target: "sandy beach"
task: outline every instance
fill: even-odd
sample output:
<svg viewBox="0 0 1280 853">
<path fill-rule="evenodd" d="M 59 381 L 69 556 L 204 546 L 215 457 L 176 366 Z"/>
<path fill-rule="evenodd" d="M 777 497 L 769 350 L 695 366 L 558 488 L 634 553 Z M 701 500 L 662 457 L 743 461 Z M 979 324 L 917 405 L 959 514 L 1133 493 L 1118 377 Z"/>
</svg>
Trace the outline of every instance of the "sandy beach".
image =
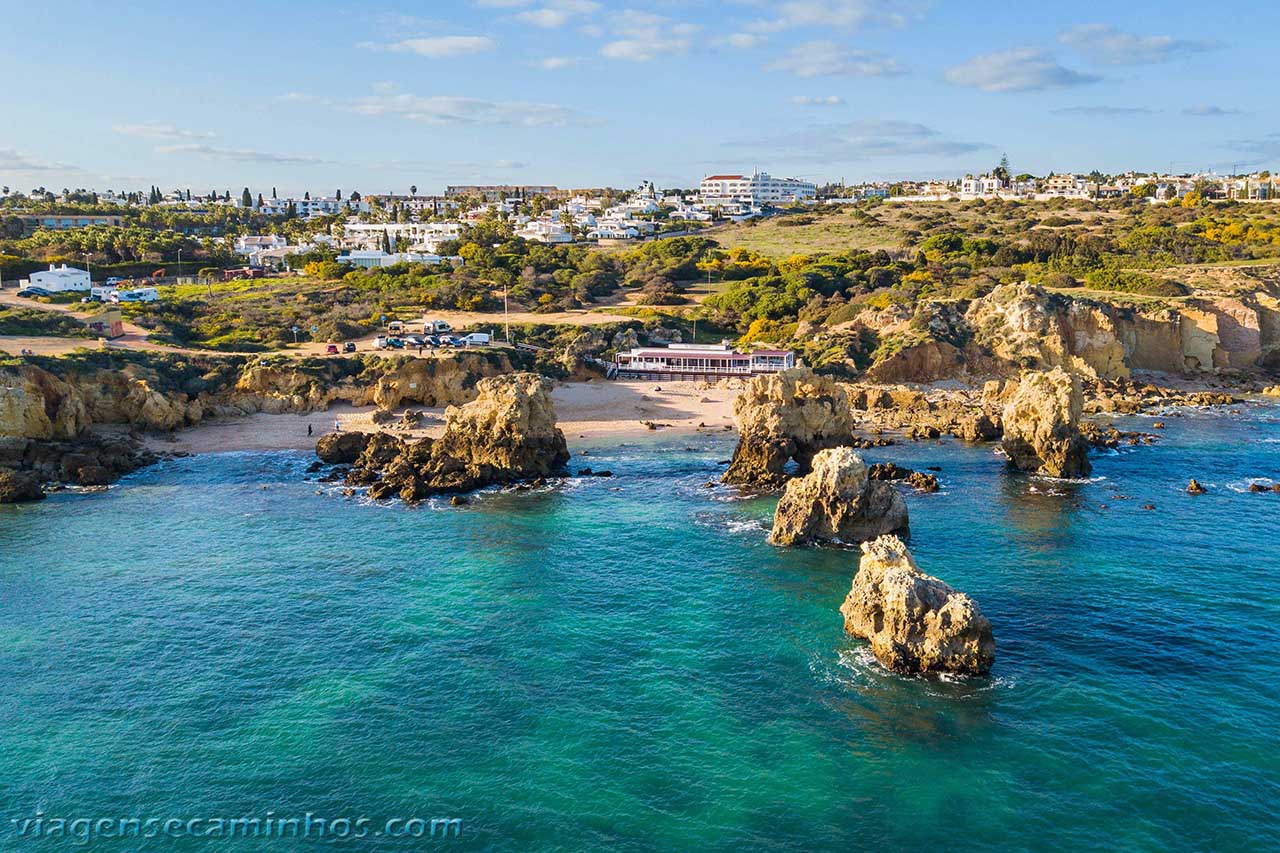
<svg viewBox="0 0 1280 853">
<path fill-rule="evenodd" d="M 736 386 L 691 382 L 596 381 L 558 384 L 552 394 L 560 426 L 570 443 L 677 433 L 718 432 L 733 424 L 733 402 L 739 390 Z M 373 431 L 382 428 L 372 420 L 376 408 L 335 405 L 325 411 L 306 414 L 255 414 L 242 418 L 211 420 L 171 434 L 148 437 L 148 445 L 157 451 L 199 453 L 238 451 L 311 450 L 319 436 L 335 429 Z M 427 413 L 422 429 L 393 429 L 398 434 L 408 437 L 438 436 L 443 430 L 443 408 L 409 406 L 394 411 L 395 418 L 408 409 Z"/>
</svg>

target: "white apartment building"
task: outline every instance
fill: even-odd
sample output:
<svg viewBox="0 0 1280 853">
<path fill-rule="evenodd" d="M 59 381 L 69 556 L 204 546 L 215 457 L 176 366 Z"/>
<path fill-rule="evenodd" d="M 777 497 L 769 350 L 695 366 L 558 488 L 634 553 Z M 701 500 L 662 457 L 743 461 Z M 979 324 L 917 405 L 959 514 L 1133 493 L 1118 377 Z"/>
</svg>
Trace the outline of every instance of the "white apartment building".
<svg viewBox="0 0 1280 853">
<path fill-rule="evenodd" d="M 336 262 L 367 269 L 393 266 L 400 263 L 442 264 L 445 259 L 435 254 L 411 252 L 395 253 L 386 253 L 381 251 L 355 250 L 336 258 Z"/>
<path fill-rule="evenodd" d="M 464 226 L 457 222 L 401 223 L 369 223 L 349 222 L 343 225 L 342 244 L 349 247 L 362 247 L 370 249 L 380 249 L 385 239 L 393 245 L 402 238 L 408 241 L 410 250 L 436 253 L 443 242 L 461 238 Z"/>
<path fill-rule="evenodd" d="M 265 199 L 259 211 L 268 215 L 286 215 L 291 202 L 300 218 L 308 219 L 320 216 L 337 215 L 346 212 L 366 213 L 370 210 L 368 202 L 362 200 L 354 202 L 348 199 L 339 199 L 331 197 L 308 198 L 285 198 Z"/>
<path fill-rule="evenodd" d="M 700 193 L 704 204 L 709 205 L 732 203 L 755 205 L 770 205 L 785 204 L 816 198 L 816 185 L 796 178 L 776 178 L 764 172 L 757 171 L 749 175 L 714 175 L 704 178 L 700 184 Z"/>
</svg>

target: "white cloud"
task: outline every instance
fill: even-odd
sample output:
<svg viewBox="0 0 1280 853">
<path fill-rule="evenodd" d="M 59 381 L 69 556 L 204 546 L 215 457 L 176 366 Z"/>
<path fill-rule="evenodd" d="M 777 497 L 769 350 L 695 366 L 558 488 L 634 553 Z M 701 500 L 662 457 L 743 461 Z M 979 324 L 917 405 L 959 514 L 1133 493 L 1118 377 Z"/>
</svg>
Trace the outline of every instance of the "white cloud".
<svg viewBox="0 0 1280 853">
<path fill-rule="evenodd" d="M 495 40 L 486 36 L 468 36 L 454 35 L 449 36 L 414 38 L 389 43 L 361 42 L 356 45 L 361 48 L 394 52 L 407 52 L 430 58 L 446 58 L 490 51 L 498 45 Z"/>
<path fill-rule="evenodd" d="M 904 73 L 905 69 L 896 60 L 878 53 L 847 47 L 835 41 L 814 41 L 799 45 L 786 55 L 767 66 L 769 70 L 784 71 L 806 78 L 822 76 L 886 76 Z"/>
<path fill-rule="evenodd" d="M 772 7 L 772 15 L 748 24 L 748 29 L 757 32 L 773 32 L 795 28 L 844 29 L 855 29 L 868 24 L 886 24 L 899 26 L 919 16 L 922 4 L 917 2 L 900 2 L 896 0 L 785 0 L 781 2 L 755 4 Z"/>
<path fill-rule="evenodd" d="M 811 162 L 818 163 L 849 162 L 891 156 L 922 156 L 953 157 L 990 149 L 990 144 L 950 139 L 937 130 L 919 123 L 899 120 L 867 119 L 838 124 L 816 125 L 794 133 L 771 138 L 729 143 L 734 146 L 770 151 L 779 159 L 787 159 L 793 162 Z"/>
<path fill-rule="evenodd" d="M 186 143 L 157 147 L 155 152 L 165 154 L 191 154 L 207 160 L 279 164 L 325 164 L 333 162 L 315 157 L 279 154 L 248 149 L 235 149 L 216 147 L 199 143 Z"/>
<path fill-rule="evenodd" d="M 1179 54 L 1196 53 L 1214 49 L 1217 45 L 1211 42 L 1176 38 L 1168 35 L 1143 36 L 1119 30 L 1108 25 L 1095 23 L 1077 26 L 1059 34 L 1058 39 L 1061 43 L 1074 48 L 1098 62 L 1120 65 L 1159 63 L 1176 58 Z"/>
<path fill-rule="evenodd" d="M 576 19 L 589 16 L 600 9 L 600 4 L 591 0 L 550 0 L 539 7 L 520 12 L 513 16 L 514 20 L 537 27 L 550 29 L 562 27 Z"/>
<path fill-rule="evenodd" d="M 13 148 L 0 148 L 0 173 L 9 172 L 23 173 L 46 172 L 59 172 L 80 171 L 77 167 L 45 161 L 25 154 Z"/>
<path fill-rule="evenodd" d="M 693 36 L 701 29 L 696 24 L 675 22 L 663 16 L 635 10 L 626 10 L 614 16 L 610 22 L 612 34 L 617 38 L 601 47 L 601 54 L 609 58 L 640 62 L 649 61 L 663 55 L 683 55 L 691 49 Z"/>
<path fill-rule="evenodd" d="M 838 96 L 830 95 L 832 96 L 795 96 L 791 98 L 791 102 L 798 105 L 819 106 L 837 106 L 845 103 L 844 99 Z"/>
<path fill-rule="evenodd" d="M 767 40 L 764 36 L 752 33 L 742 32 L 738 32 L 730 35 L 721 40 L 723 44 L 734 48 L 743 49 L 748 49 L 756 47 L 764 43 Z"/>
<path fill-rule="evenodd" d="M 547 70 L 558 70 L 570 67 L 578 63 L 580 60 L 574 57 L 569 57 L 554 56 L 544 58 L 533 64 L 537 67 Z"/>
<path fill-rule="evenodd" d="M 981 55 L 946 71 L 946 78 L 957 85 L 975 87 L 991 92 L 1005 92 L 1028 91 L 1074 86 L 1096 82 L 1100 77 L 1065 67 L 1049 54 L 1034 48 L 1023 48 Z"/>
<path fill-rule="evenodd" d="M 1181 112 L 1185 115 L 1199 117 L 1223 117 L 1242 114 L 1242 110 L 1231 108 L 1226 108 L 1214 105 L 1195 105 L 1184 108 Z"/>
<path fill-rule="evenodd" d="M 389 116 L 441 125 L 502 125 L 532 127 L 556 127 L 589 123 L 588 119 L 576 111 L 564 106 L 547 103 L 509 101 L 504 102 L 453 96 L 421 96 L 402 92 L 381 91 L 348 104 L 346 108 L 364 115 Z"/>
<path fill-rule="evenodd" d="M 212 138 L 216 135 L 211 132 L 196 131 L 184 128 L 180 128 L 171 124 L 151 121 L 137 124 L 127 124 L 115 125 L 112 129 L 115 133 L 124 135 L 148 138 L 169 139 L 203 139 Z"/>
<path fill-rule="evenodd" d="M 493 166 L 497 169 L 508 170 L 517 170 L 527 168 L 528 164 L 522 161 L 505 159 L 501 159 L 494 162 Z"/>
</svg>

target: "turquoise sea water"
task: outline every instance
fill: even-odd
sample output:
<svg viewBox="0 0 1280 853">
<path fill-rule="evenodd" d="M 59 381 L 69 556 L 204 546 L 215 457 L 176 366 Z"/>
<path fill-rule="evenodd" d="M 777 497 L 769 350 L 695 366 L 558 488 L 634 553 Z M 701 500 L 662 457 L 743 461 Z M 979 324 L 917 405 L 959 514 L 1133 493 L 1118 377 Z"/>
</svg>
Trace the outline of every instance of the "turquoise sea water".
<svg viewBox="0 0 1280 853">
<path fill-rule="evenodd" d="M 570 464 L 613 469 L 615 478 L 583 480 L 533 493 L 482 494 L 470 507 L 374 505 L 304 481 L 305 454 L 222 454 L 169 462 L 133 476 L 104 495 L 62 495 L 0 514 L 0 850 L 70 849 L 70 841 L 20 837 L 14 819 L 370 818 L 367 836 L 358 840 L 93 839 L 91 850 L 526 849 L 1257 849 L 1275 845 L 1280 797 L 1280 495 L 1245 493 L 1249 476 L 1280 478 L 1280 409 L 1249 406 L 1237 413 L 1170 416 L 1161 444 L 1096 457 L 1093 482 L 1062 483 L 1008 474 L 990 448 L 941 441 L 868 450 L 867 460 L 940 467 L 943 493 L 908 496 L 917 562 L 977 599 L 995 626 L 999 656 L 991 679 L 940 681 L 888 675 L 842 632 L 838 609 L 857 567 L 853 551 L 776 549 L 763 542 L 774 501 L 705 488 L 732 449 L 722 438 L 597 448 Z M 460 838 L 430 841 L 380 835 L 388 818 L 461 818 Z M 1192 475 L 1212 490 L 1199 498 L 1182 493 Z"/>
</svg>

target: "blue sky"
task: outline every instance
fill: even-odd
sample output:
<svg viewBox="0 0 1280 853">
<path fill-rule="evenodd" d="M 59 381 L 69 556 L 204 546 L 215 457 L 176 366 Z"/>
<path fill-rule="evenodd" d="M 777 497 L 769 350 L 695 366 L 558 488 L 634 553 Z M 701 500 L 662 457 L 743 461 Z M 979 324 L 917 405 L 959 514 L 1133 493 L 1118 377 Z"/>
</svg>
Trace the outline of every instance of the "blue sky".
<svg viewBox="0 0 1280 853">
<path fill-rule="evenodd" d="M 991 167 L 1005 151 L 1015 172 L 1280 167 L 1280 126 L 1271 79 L 1280 4 L 1161 2 L 1090 4 L 924 0 L 670 0 L 488 0 L 362 4 L 319 2 L 104 3 L 0 0 L 8 60 L 0 93 L 0 182 L 15 187 L 172 187 L 293 192 L 441 190 L 446 183 L 530 182 L 567 186 L 693 185 L 704 174 L 753 168 L 820 180 L 953 176 Z"/>
</svg>

